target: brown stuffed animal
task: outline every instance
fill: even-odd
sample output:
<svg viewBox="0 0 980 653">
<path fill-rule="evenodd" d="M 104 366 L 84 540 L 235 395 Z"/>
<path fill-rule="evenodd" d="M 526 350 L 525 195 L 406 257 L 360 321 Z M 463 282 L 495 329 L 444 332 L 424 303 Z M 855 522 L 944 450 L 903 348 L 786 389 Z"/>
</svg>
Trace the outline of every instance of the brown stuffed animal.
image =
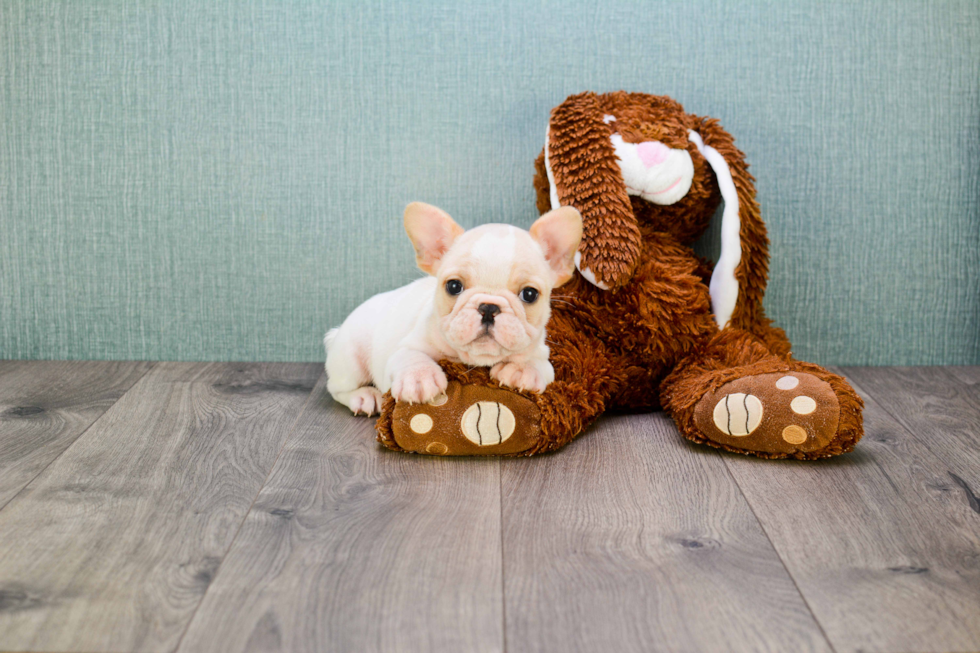
<svg viewBox="0 0 980 653">
<path fill-rule="evenodd" d="M 446 395 L 426 405 L 397 404 L 387 395 L 378 425 L 379 442 L 392 449 L 440 455 L 527 455 L 554 450 L 568 443 L 605 410 L 649 410 L 662 407 L 673 417 L 681 434 L 690 440 L 736 452 L 770 458 L 816 459 L 849 452 L 862 435 L 862 401 L 844 379 L 818 366 L 794 360 L 785 334 L 766 319 L 762 304 L 768 270 L 768 240 L 746 164 L 732 137 L 714 120 L 685 113 L 680 104 L 667 97 L 620 92 L 601 95 L 586 93 L 570 97 L 552 112 L 545 148 L 536 161 L 537 206 L 540 213 L 569 204 L 582 212 L 584 228 L 574 279 L 553 293 L 548 335 L 556 379 L 541 396 L 502 388 L 482 370 L 444 361 L 450 383 Z M 721 256 L 714 266 L 698 257 L 689 246 L 703 233 L 720 203 L 724 201 Z"/>
</svg>

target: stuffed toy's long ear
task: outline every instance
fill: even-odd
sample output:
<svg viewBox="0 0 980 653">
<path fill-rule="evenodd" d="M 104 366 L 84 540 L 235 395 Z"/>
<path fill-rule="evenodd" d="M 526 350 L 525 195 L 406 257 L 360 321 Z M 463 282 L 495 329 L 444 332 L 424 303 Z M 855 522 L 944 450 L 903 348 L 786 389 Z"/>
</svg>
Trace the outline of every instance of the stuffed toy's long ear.
<svg viewBox="0 0 980 653">
<path fill-rule="evenodd" d="M 583 236 L 576 258 L 576 265 L 585 278 L 600 288 L 609 289 L 623 285 L 630 279 L 637 265 L 641 249 L 640 234 L 611 139 L 612 131 L 605 121 L 594 93 L 582 93 L 568 98 L 552 112 L 545 149 L 545 164 L 550 185 L 552 210 L 564 206 L 573 206 L 582 214 Z"/>
<path fill-rule="evenodd" d="M 404 226 L 415 248 L 417 265 L 423 271 L 434 276 L 441 261 L 457 237 L 464 233 L 464 229 L 455 223 L 449 215 L 437 207 L 421 202 L 412 202 L 406 208 L 404 214 Z"/>
<path fill-rule="evenodd" d="M 720 256 L 715 266 L 710 283 L 710 293 L 714 315 L 719 327 L 732 326 L 739 328 L 749 328 L 764 318 L 762 300 L 767 282 L 769 254 L 766 228 L 760 214 L 753 178 L 749 173 L 743 154 L 735 147 L 733 138 L 713 119 L 702 119 L 697 131 L 690 131 L 689 136 L 714 171 L 724 203 L 721 231 L 722 243 Z"/>
</svg>

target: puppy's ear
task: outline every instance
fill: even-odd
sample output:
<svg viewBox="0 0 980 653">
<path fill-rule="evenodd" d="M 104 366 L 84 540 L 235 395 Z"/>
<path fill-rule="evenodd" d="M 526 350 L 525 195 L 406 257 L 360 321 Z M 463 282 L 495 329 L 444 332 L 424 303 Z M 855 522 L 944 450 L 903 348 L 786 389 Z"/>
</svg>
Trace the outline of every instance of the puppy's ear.
<svg viewBox="0 0 980 653">
<path fill-rule="evenodd" d="M 465 230 L 455 223 L 449 215 L 437 207 L 421 202 L 412 202 L 406 208 L 404 214 L 405 229 L 415 248 L 417 265 L 424 272 L 434 275 L 442 259 L 456 238 Z"/>
<path fill-rule="evenodd" d="M 540 246 L 550 267 L 556 275 L 555 287 L 561 286 L 573 276 L 575 268 L 575 258 L 582 236 L 582 217 L 578 210 L 571 206 L 567 206 L 550 211 L 539 218 L 530 228 L 530 235 Z"/>
<path fill-rule="evenodd" d="M 613 131 L 607 122 L 594 92 L 570 96 L 552 112 L 546 141 L 544 162 L 550 187 L 551 208 L 573 206 L 581 212 L 584 230 L 578 266 L 584 277 L 599 288 L 609 289 L 623 285 L 631 278 L 638 263 L 641 247 L 640 233 L 613 145 L 610 139 Z"/>
</svg>

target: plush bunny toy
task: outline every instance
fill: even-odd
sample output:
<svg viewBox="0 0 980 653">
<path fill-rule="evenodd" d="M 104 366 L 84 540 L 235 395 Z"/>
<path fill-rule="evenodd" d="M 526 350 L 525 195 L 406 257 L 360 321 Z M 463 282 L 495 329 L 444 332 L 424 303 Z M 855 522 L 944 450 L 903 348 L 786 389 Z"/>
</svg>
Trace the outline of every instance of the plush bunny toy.
<svg viewBox="0 0 980 653">
<path fill-rule="evenodd" d="M 536 163 L 535 185 L 539 213 L 570 204 L 582 213 L 584 233 L 576 259 L 577 276 L 553 294 L 548 336 L 556 378 L 542 395 L 502 388 L 482 370 L 444 361 L 450 384 L 445 396 L 424 405 L 400 404 L 387 397 L 378 424 L 379 440 L 391 449 L 441 455 L 530 455 L 563 447 L 606 409 L 634 410 L 666 409 L 685 438 L 707 445 L 768 458 L 818 459 L 851 451 L 862 434 L 862 401 L 844 379 L 818 366 L 793 359 L 786 335 L 765 317 L 762 301 L 767 279 L 768 240 L 744 157 L 716 120 L 690 115 L 672 98 L 619 92 L 602 95 L 587 93 L 571 96 L 552 112 L 545 146 Z M 693 253 L 690 246 L 704 231 L 722 201 L 721 255 L 713 266 Z"/>
</svg>

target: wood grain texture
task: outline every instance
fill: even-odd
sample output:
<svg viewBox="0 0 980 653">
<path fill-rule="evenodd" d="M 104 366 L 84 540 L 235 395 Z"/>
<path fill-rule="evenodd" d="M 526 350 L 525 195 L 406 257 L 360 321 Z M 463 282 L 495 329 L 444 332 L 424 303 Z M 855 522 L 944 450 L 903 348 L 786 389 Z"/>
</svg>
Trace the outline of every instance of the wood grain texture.
<svg viewBox="0 0 980 653">
<path fill-rule="evenodd" d="M 372 419 L 356 418 L 329 398 L 322 381 L 267 482 L 181 644 L 179 651 L 499 651 L 503 649 L 499 490 L 499 461 L 493 459 L 424 457 L 391 452 L 376 444 Z"/>
<path fill-rule="evenodd" d="M 0 509 L 40 472 L 64 451 L 100 416 L 152 367 L 152 363 L 141 362 L 17 361 L 0 361 Z"/>
<path fill-rule="evenodd" d="M 725 467 L 723 454 L 684 442 L 665 414 L 605 417 L 592 431 L 553 456 L 502 461 L 502 483 L 507 651 L 701 651 L 718 650 L 795 651 L 830 650 L 818 626 Z"/>
<path fill-rule="evenodd" d="M 980 384 L 969 384 L 969 374 L 962 370 L 960 374 L 968 380 L 963 382 L 944 367 L 901 367 L 885 368 L 855 367 L 846 370 L 860 391 L 882 400 L 878 403 L 898 422 L 915 435 L 918 442 L 937 456 L 955 474 L 972 488 L 972 492 L 980 495 Z"/>
<path fill-rule="evenodd" d="M 949 366 L 944 369 L 960 381 L 970 386 L 975 386 L 980 385 L 980 366 Z"/>
<path fill-rule="evenodd" d="M 144 364 L 0 362 L 0 487 L 32 465 L 38 468 L 0 512 L 0 650 L 175 651 L 654 650 L 891 651 L 980 650 L 980 368 L 844 369 L 866 402 L 866 436 L 852 454 L 822 462 L 766 461 L 723 453 L 686 443 L 665 415 L 607 416 L 592 431 L 555 455 L 505 460 L 435 458 L 392 453 L 376 445 L 371 420 L 352 417 L 325 394 L 320 365 L 195 363 Z"/>
<path fill-rule="evenodd" d="M 0 650 L 173 651 L 274 462 L 321 369 L 318 365 L 280 364 L 160 364 L 136 384 L 81 437 L 0 512 Z"/>
<path fill-rule="evenodd" d="M 881 407 L 880 401 L 892 407 L 903 399 L 901 394 L 869 394 L 856 385 L 866 402 L 864 438 L 853 453 L 820 462 L 773 461 L 727 456 L 725 461 L 837 652 L 980 650 L 980 520 L 951 476 L 949 467 L 924 447 L 924 440 L 950 437 L 941 432 L 909 432 Z M 893 377 L 906 373 L 884 370 Z"/>
</svg>

